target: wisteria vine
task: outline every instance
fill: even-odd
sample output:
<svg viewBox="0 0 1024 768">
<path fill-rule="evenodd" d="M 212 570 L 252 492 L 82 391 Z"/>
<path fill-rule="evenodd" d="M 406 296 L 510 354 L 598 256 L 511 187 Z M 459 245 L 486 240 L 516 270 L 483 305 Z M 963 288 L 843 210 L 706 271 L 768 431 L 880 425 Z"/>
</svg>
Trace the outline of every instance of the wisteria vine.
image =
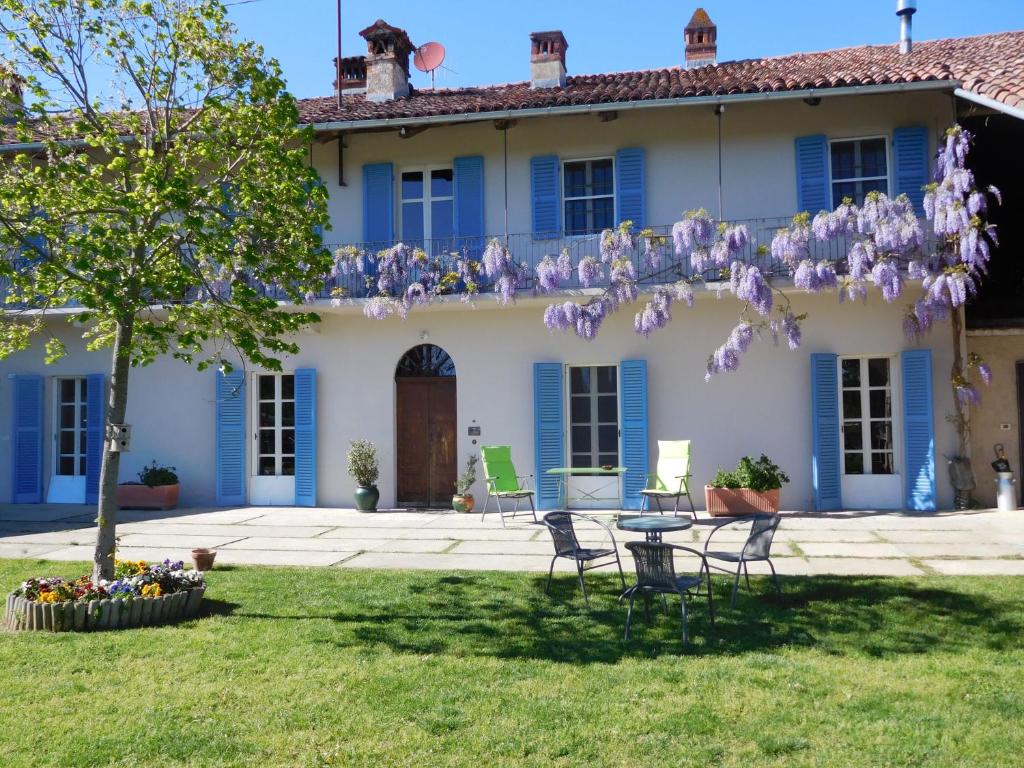
<svg viewBox="0 0 1024 768">
<path fill-rule="evenodd" d="M 693 305 L 695 283 L 734 295 L 742 304 L 739 321 L 722 344 L 709 355 L 705 378 L 736 369 L 756 338 L 764 335 L 793 349 L 800 347 L 805 314 L 795 314 L 789 296 L 773 280 L 810 294 L 837 292 L 840 301 L 864 300 L 873 286 L 889 304 L 909 297 L 903 323 L 905 333 L 916 340 L 960 308 L 977 290 L 997 240 L 994 226 L 984 218 L 991 201 L 1002 202 L 998 189 L 980 190 L 966 164 L 972 135 L 960 126 L 950 128 L 938 152 L 933 182 L 924 189 L 923 208 L 932 236 L 927 234 L 907 194 L 891 197 L 881 192 L 869 192 L 860 206 L 848 198 L 832 211 L 798 214 L 787 227 L 776 230 L 769 245 L 755 243 L 746 226 L 717 221 L 703 209 L 688 211 L 672 228 L 670 239 L 647 229 L 638 231 L 627 221 L 601 234 L 599 253 L 574 256 L 567 250 L 541 258 L 532 273 L 526 262 L 516 262 L 506 245 L 496 238 L 486 244 L 478 261 L 465 252 L 448 259 L 432 259 L 421 249 L 399 244 L 372 255 L 349 247 L 337 251 L 332 276 L 362 274 L 372 295 L 363 308 L 368 317 L 380 319 L 396 314 L 404 318 L 413 306 L 427 304 L 437 296 L 455 292 L 468 302 L 485 286 L 492 287 L 500 304 L 514 304 L 518 292 L 531 287 L 534 295 L 555 294 L 569 287 L 583 289 L 585 298 L 553 302 L 543 312 L 544 323 L 551 331 L 570 331 L 583 340 L 594 340 L 607 317 L 639 300 L 643 283 L 646 301 L 634 317 L 634 331 L 647 338 L 670 323 L 674 304 Z M 953 385 L 958 402 L 965 407 L 981 400 L 968 372 L 975 369 L 984 383 L 991 381 L 991 371 L 981 358 L 973 354 L 953 372 Z M 744 256 L 753 248 L 758 264 Z M 815 257 L 822 253 L 840 253 L 834 258 Z M 345 298 L 337 290 L 335 303 Z"/>
</svg>

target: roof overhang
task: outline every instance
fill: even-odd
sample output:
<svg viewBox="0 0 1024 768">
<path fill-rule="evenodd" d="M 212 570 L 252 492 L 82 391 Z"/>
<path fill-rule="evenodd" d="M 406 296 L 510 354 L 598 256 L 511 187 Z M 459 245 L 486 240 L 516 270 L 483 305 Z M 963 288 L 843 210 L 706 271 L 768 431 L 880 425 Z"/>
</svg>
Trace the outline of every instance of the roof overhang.
<svg viewBox="0 0 1024 768">
<path fill-rule="evenodd" d="M 426 116 L 333 121 L 308 123 L 317 132 L 355 131 L 418 125 L 458 124 L 462 123 L 582 114 L 594 114 L 604 112 L 691 106 L 721 105 L 801 99 L 921 92 L 958 91 L 961 84 L 958 80 L 930 80 L 912 82 L 823 88 L 700 96 L 530 108 Z"/>
<path fill-rule="evenodd" d="M 957 97 L 1019 119 L 1024 120 L 1024 109 L 1008 105 L 986 96 L 967 90 L 957 87 L 954 92 Z"/>
</svg>

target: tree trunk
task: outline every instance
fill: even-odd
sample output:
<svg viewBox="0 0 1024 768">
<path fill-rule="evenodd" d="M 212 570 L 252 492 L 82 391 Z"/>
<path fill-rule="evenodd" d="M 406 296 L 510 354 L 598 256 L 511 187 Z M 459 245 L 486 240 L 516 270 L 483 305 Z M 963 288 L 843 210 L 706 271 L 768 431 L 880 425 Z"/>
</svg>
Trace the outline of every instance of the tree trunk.
<svg viewBox="0 0 1024 768">
<path fill-rule="evenodd" d="M 956 428 L 958 440 L 958 456 L 967 458 L 969 449 L 969 431 L 968 410 L 957 395 L 957 382 L 964 378 L 964 361 L 962 351 L 962 344 L 963 316 L 961 307 L 954 307 L 951 311 L 951 327 L 953 347 L 953 360 L 950 379 L 953 392 L 954 415 L 953 422 Z"/>
<path fill-rule="evenodd" d="M 117 490 L 121 452 L 110 450 L 110 442 L 107 438 L 110 424 L 123 424 L 127 406 L 131 343 L 135 316 L 126 316 L 118 322 L 113 351 L 111 382 L 106 415 L 104 451 L 101 466 L 97 523 L 98 528 L 94 555 L 93 580 L 113 578 L 116 542 L 117 502 Z"/>
</svg>

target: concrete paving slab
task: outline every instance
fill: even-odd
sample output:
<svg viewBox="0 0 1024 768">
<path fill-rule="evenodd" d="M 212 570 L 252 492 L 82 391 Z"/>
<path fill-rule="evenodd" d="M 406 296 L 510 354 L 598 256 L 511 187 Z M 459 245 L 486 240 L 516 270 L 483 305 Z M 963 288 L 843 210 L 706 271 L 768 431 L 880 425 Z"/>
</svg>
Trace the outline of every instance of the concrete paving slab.
<svg viewBox="0 0 1024 768">
<path fill-rule="evenodd" d="M 394 539 L 377 541 L 368 546 L 362 547 L 368 551 L 378 552 L 415 553 L 438 553 L 446 551 L 455 544 L 456 540 L 432 539 Z M 350 540 L 350 544 L 354 545 L 367 540 Z"/>
<path fill-rule="evenodd" d="M 302 551 L 351 552 L 369 548 L 387 542 L 381 539 L 345 539 L 305 538 L 274 538 L 254 536 L 238 540 L 218 547 L 218 551 L 235 550 L 280 551 Z"/>
<path fill-rule="evenodd" d="M 148 562 L 160 562 L 165 559 L 180 560 L 188 564 L 191 560 L 191 554 L 190 549 L 127 547 L 118 549 L 118 559 L 144 560 Z M 78 546 L 65 548 L 47 553 L 46 559 L 65 561 L 91 561 L 93 554 L 93 546 Z"/>
<path fill-rule="evenodd" d="M 922 571 L 907 561 L 898 559 L 853 558 L 854 557 L 838 558 L 819 557 L 809 559 L 809 575 L 853 575 L 876 576 L 910 576 L 923 575 Z"/>
<path fill-rule="evenodd" d="M 64 520 L 84 514 L 88 508 L 78 505 L 5 505 L 0 510 L 0 521 L 45 522 Z M 95 514 L 94 506 L 91 510 L 94 518 Z"/>
<path fill-rule="evenodd" d="M 226 549 L 219 550 L 216 561 L 216 565 L 260 565 L 283 566 L 328 566 L 333 565 L 355 554 L 355 552 L 298 550 L 292 551 L 276 551 Z"/>
<path fill-rule="evenodd" d="M 1017 541 L 1024 542 L 1024 538 L 996 528 L 985 528 L 980 530 L 881 530 L 877 532 L 884 540 L 896 543 L 945 544 L 952 546 L 972 544 L 999 543 Z"/>
<path fill-rule="evenodd" d="M 62 548 L 59 544 L 39 544 L 17 543 L 5 543 L 0 543 L 0 557 L 9 558 L 33 558 L 46 556 L 49 557 L 49 553 Z"/>
<path fill-rule="evenodd" d="M 398 513 L 370 513 L 360 514 L 340 509 L 294 508 L 285 509 L 267 508 L 265 512 L 246 522 L 255 526 L 318 526 L 333 527 L 355 525 L 359 527 L 375 527 L 405 525 L 412 527 L 421 525 L 432 520 L 434 516 Z"/>
<path fill-rule="evenodd" d="M 886 543 L 803 542 L 798 544 L 801 551 L 809 558 L 825 558 L 842 557 L 865 558 L 897 558 L 906 556 L 896 545 Z"/>
<path fill-rule="evenodd" d="M 52 544 L 56 545 L 89 544 L 95 541 L 96 533 L 95 529 L 80 529 L 42 532 L 10 534 L 0 533 L 0 543 L 17 544 Z"/>
<path fill-rule="evenodd" d="M 397 539 L 428 539 L 461 540 L 465 539 L 482 540 L 515 541 L 529 541 L 539 538 L 550 538 L 546 530 L 539 527 L 522 528 L 518 529 L 484 528 L 477 530 L 463 530 L 427 528 L 396 530 L 392 536 Z M 338 529 L 323 536 L 344 536 L 344 529 Z"/>
<path fill-rule="evenodd" d="M 529 541 L 525 542 L 511 541 L 460 541 L 450 552 L 454 554 L 484 554 L 507 555 L 541 555 L 546 556 L 550 559 L 554 554 L 554 548 L 551 541 Z"/>
<path fill-rule="evenodd" d="M 949 560 L 930 559 L 922 560 L 923 564 L 944 575 L 1024 575 L 1024 560 Z"/>
<path fill-rule="evenodd" d="M 160 533 L 121 535 L 119 547 L 124 548 L 133 547 L 186 549 L 190 551 L 194 548 L 216 548 L 242 537 L 191 535 L 164 535 Z"/>
<path fill-rule="evenodd" d="M 331 529 L 323 527 L 300 527 L 266 526 L 181 524 L 177 523 L 155 526 L 139 523 L 130 523 L 118 527 L 119 533 L 152 533 L 157 530 L 160 534 L 194 536 L 203 536 L 241 538 L 257 532 L 263 537 L 299 538 L 319 536 Z"/>
<path fill-rule="evenodd" d="M 908 557 L 924 558 L 941 557 L 990 559 L 1008 557 L 1024 557 L 1024 544 L 972 544 L 900 543 L 895 546 Z"/>
<path fill-rule="evenodd" d="M 880 538 L 872 531 L 849 528 L 823 529 L 788 529 L 780 526 L 775 535 L 775 541 L 816 542 L 842 542 L 857 543 L 878 542 Z"/>
</svg>

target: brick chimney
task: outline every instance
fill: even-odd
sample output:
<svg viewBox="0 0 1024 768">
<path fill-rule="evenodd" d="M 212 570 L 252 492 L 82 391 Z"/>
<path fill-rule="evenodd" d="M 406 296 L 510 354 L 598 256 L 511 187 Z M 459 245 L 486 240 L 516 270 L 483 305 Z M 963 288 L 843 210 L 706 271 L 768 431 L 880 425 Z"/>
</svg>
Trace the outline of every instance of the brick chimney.
<svg viewBox="0 0 1024 768">
<path fill-rule="evenodd" d="M 366 56 L 352 56 L 341 58 L 341 90 L 350 92 L 361 93 L 366 92 L 367 78 L 367 71 Z M 338 75 L 338 58 L 336 57 L 332 60 L 335 75 L 334 86 L 335 92 L 339 90 Z"/>
<path fill-rule="evenodd" d="M 366 72 L 366 100 L 376 102 L 383 102 L 405 97 L 409 94 L 409 56 L 413 47 L 406 32 L 379 19 L 359 33 L 367 41 L 368 52 L 365 58 Z"/>
<path fill-rule="evenodd" d="M 685 68 L 692 68 L 715 65 L 717 61 L 717 28 L 703 8 L 697 8 L 686 26 L 684 31 L 685 45 Z"/>
<path fill-rule="evenodd" d="M 566 83 L 566 52 L 569 45 L 560 29 L 551 31 L 531 33 L 531 88 L 557 88 L 564 87 Z"/>
</svg>

